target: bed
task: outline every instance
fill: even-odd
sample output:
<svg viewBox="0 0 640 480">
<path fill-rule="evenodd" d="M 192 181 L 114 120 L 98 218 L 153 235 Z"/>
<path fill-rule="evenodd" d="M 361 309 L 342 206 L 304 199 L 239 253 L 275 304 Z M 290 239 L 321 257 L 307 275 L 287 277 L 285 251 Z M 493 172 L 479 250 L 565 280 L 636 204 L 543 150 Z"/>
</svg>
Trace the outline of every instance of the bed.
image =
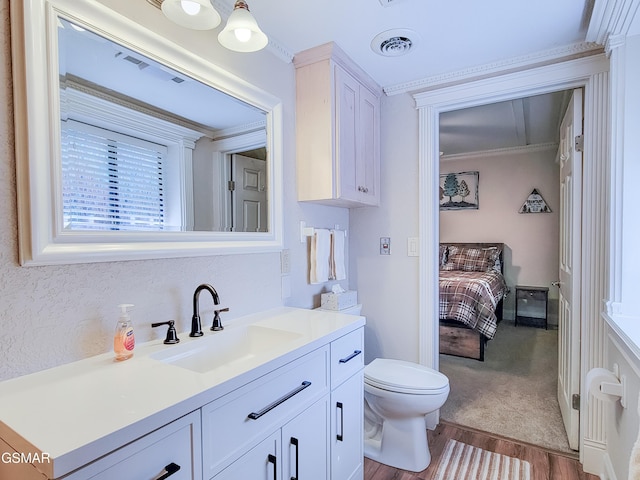
<svg viewBox="0 0 640 480">
<path fill-rule="evenodd" d="M 440 319 L 440 353 L 471 358 L 483 361 L 486 343 L 494 336 L 502 317 L 503 299 L 508 290 L 503 275 L 503 255 L 504 243 L 447 243 L 440 245 L 439 305 Z"/>
</svg>

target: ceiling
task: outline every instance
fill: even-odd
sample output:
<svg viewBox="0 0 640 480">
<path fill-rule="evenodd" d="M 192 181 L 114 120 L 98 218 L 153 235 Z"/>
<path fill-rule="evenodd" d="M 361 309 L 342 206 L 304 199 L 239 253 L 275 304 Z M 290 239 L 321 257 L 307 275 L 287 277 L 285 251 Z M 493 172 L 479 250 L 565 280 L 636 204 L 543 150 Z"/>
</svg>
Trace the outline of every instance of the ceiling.
<svg viewBox="0 0 640 480">
<path fill-rule="evenodd" d="M 447 156 L 498 149 L 545 145 L 559 143 L 560 124 L 570 98 L 570 92 L 565 91 L 519 99 L 444 113 L 440 115 L 440 151 Z"/>
<path fill-rule="evenodd" d="M 333 40 L 383 88 L 515 58 L 530 56 L 584 42 L 591 13 L 593 0 L 538 0 L 534 1 L 494 0 L 469 0 L 447 1 L 423 0 L 315 0 L 248 0 L 250 9 L 267 35 L 283 49 L 293 54 Z M 378 34 L 395 29 L 409 29 L 413 46 L 404 56 L 384 57 L 371 49 L 371 42 Z M 233 0 L 214 0 L 214 4 L 222 1 L 231 8 Z"/>
<path fill-rule="evenodd" d="M 293 55 L 304 50 L 333 40 L 386 91 L 402 86 L 420 85 L 425 79 L 436 79 L 484 68 L 549 56 L 562 56 L 584 44 L 594 0 L 538 0 L 531 2 L 508 0 L 461 0 L 448 2 L 429 0 L 326 0 L 321 2 L 306 0 L 248 0 L 250 9 L 273 43 Z M 557 142 L 559 123 L 566 104 L 565 94 L 558 93 L 446 113 L 441 116 L 441 150 L 446 155 Z M 389 50 L 405 54 L 398 56 L 383 56 L 371 47 L 380 45 L 380 39 L 404 35 L 412 40 L 408 51 L 405 44 Z M 374 40 L 380 33 L 395 30 Z"/>
</svg>

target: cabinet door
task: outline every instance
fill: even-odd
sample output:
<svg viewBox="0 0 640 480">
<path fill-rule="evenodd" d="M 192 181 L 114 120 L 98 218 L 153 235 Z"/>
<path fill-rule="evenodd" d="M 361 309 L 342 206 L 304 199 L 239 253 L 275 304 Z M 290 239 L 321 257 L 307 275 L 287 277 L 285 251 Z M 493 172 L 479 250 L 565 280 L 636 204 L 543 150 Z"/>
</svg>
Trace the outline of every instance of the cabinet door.
<svg viewBox="0 0 640 480">
<path fill-rule="evenodd" d="M 336 132 L 336 156 L 335 174 L 337 181 L 337 198 L 352 200 L 357 200 L 359 196 L 358 187 L 363 188 L 357 184 L 357 146 L 359 114 L 360 88 L 359 82 L 340 67 L 335 66 L 336 114 L 335 124 Z"/>
<path fill-rule="evenodd" d="M 356 164 L 356 188 L 360 202 L 376 206 L 379 202 L 379 180 L 380 148 L 379 138 L 380 134 L 379 117 L 379 99 L 365 87 L 361 87 L 359 99 L 359 121 Z"/>
<path fill-rule="evenodd" d="M 283 480 L 299 480 L 328 479 L 329 452 L 327 423 L 329 416 L 329 395 L 317 402 L 282 428 L 283 462 Z"/>
<path fill-rule="evenodd" d="M 280 431 L 278 431 L 261 442 L 233 463 L 212 478 L 216 480 L 280 480 L 282 477 L 281 472 L 282 468 L 280 464 L 281 456 Z"/>
<path fill-rule="evenodd" d="M 362 370 L 351 377 L 331 393 L 331 430 L 330 434 L 331 450 L 331 480 L 354 480 L 363 478 L 363 372 Z"/>
</svg>

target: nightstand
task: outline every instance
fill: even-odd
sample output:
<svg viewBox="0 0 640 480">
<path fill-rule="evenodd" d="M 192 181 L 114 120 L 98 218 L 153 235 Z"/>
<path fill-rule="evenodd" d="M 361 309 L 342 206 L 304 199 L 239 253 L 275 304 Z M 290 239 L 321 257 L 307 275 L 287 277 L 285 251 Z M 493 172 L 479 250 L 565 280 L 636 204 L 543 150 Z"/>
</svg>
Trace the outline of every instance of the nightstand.
<svg viewBox="0 0 640 480">
<path fill-rule="evenodd" d="M 549 287 L 527 286 L 516 286 L 516 298 L 515 325 L 520 324 L 548 329 L 547 317 L 548 299 Z"/>
</svg>

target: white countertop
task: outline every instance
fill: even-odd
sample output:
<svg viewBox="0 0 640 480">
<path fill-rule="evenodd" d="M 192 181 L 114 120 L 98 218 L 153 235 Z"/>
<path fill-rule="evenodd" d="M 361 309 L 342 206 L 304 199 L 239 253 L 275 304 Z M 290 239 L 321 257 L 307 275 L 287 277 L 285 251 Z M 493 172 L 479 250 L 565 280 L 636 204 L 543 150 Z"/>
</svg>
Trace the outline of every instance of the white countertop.
<svg viewBox="0 0 640 480">
<path fill-rule="evenodd" d="M 365 324 L 364 317 L 342 314 L 338 312 L 281 307 L 228 322 L 223 332 L 211 332 L 207 329 L 203 338 L 190 338 L 187 333 L 178 334 L 181 341 L 178 345 L 165 345 L 159 340 L 136 345 L 134 358 L 121 362 L 115 361 L 112 352 L 0 383 L 0 438 L 18 452 L 35 452 L 48 455 L 51 461 L 39 467 L 52 479 L 70 472 L 103 455 L 162 426 L 239 387 Z M 206 342 L 207 337 L 224 333 L 258 321 L 260 325 L 295 332 L 299 337 L 280 348 L 228 368 L 218 368 L 202 374 L 155 359 L 151 355 L 162 356 L 171 349 L 185 349 L 193 342 Z"/>
</svg>

